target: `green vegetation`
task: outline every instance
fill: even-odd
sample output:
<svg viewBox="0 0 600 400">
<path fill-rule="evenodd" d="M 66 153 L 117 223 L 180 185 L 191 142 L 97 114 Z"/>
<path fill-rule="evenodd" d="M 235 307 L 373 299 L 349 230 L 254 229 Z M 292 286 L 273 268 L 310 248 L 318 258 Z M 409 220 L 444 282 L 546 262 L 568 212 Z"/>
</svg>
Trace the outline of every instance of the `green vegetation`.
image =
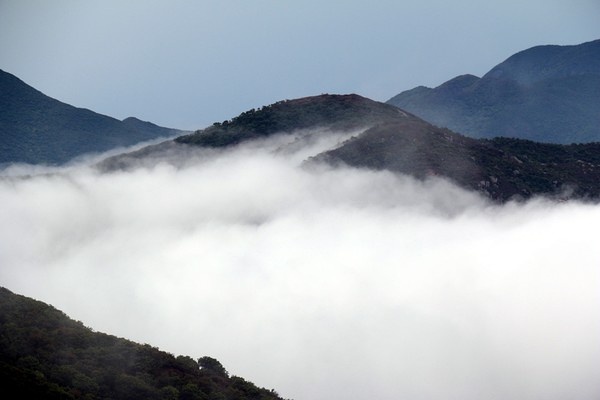
<svg viewBox="0 0 600 400">
<path fill-rule="evenodd" d="M 275 391 L 261 388 L 239 377 L 229 375 L 219 361 L 210 357 L 202 357 L 197 361 L 187 356 L 174 356 L 147 344 L 142 345 L 106 334 L 96 332 L 69 318 L 62 312 L 44 303 L 15 294 L 4 288 L 0 288 L 0 379 L 5 393 L 16 392 L 18 397 L 42 399 L 115 399 L 232 400 L 281 400 Z"/>
<path fill-rule="evenodd" d="M 357 95 L 321 95 L 293 100 L 285 100 L 257 109 L 249 110 L 230 120 L 217 123 L 206 129 L 198 131 L 190 135 L 178 137 L 175 141 L 181 143 L 212 147 L 222 147 L 237 144 L 246 140 L 269 136 L 275 133 L 288 132 L 301 129 L 322 127 L 331 129 L 344 130 L 356 129 L 399 118 L 401 114 L 396 108 L 373 101 Z"/>
</svg>

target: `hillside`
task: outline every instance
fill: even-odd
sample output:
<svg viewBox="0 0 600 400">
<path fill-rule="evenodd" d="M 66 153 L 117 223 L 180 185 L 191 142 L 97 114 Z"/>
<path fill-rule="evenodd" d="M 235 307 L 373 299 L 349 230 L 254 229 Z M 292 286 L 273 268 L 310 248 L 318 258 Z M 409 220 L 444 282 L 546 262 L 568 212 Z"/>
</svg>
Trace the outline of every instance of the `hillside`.
<svg viewBox="0 0 600 400">
<path fill-rule="evenodd" d="M 519 52 L 493 68 L 481 78 L 470 75 L 459 76 L 435 88 L 418 87 L 401 93 L 390 99 L 388 103 L 410 112 L 434 124 L 477 138 L 489 138 L 502 136 L 533 140 L 541 142 L 568 144 L 600 141 L 600 39 L 591 42 L 570 46 L 538 46 Z"/>
<path fill-rule="evenodd" d="M 212 147 L 222 147 L 239 143 L 251 139 L 270 136 L 275 133 L 290 132 L 295 130 L 319 127 L 334 130 L 351 130 L 370 126 L 385 121 L 401 118 L 403 114 L 393 107 L 353 94 L 347 95 L 335 95 L 326 94 L 322 95 L 282 101 L 257 109 L 249 110 L 230 120 L 214 124 L 209 128 L 197 131 L 193 134 L 177 138 L 175 142 Z"/>
<path fill-rule="evenodd" d="M 240 377 L 230 376 L 223 366 L 215 359 L 205 356 L 196 361 L 188 356 L 174 356 L 147 344 L 143 345 L 92 330 L 73 320 L 60 311 L 46 304 L 11 292 L 4 288 L 0 288 L 0 379 L 5 393 L 16 393 L 15 397 L 41 399 L 136 399 L 257 400 L 281 400 L 276 392 L 258 387 Z"/>
<path fill-rule="evenodd" d="M 223 148 L 256 139 L 266 138 L 275 134 L 292 134 L 300 130 L 309 130 L 350 131 L 365 129 L 380 123 L 393 121 L 411 117 L 406 113 L 393 106 L 371 100 L 355 94 L 341 95 L 322 94 L 314 96 L 282 101 L 257 109 L 249 110 L 229 120 L 215 123 L 210 127 L 154 145 L 148 146 L 136 151 L 111 157 L 100 163 L 100 168 L 106 170 L 125 169 L 139 165 L 147 165 L 161 159 L 176 163 L 192 155 L 197 147 L 216 148 Z M 323 131 L 315 134 L 325 134 Z"/>
<path fill-rule="evenodd" d="M 158 138 L 172 136 L 183 133 L 177 130 L 160 127 L 131 117 L 122 121 L 84 109 L 74 107 L 49 97 L 38 91 L 11 74 L 0 70 L 0 164 L 18 162 L 36 164 L 62 164 L 82 154 L 102 152 L 112 149 Z"/>
<path fill-rule="evenodd" d="M 310 161 L 397 172 L 422 179 L 432 176 L 444 177 L 464 188 L 476 191 L 494 201 L 503 202 L 513 199 L 527 199 L 537 195 L 542 195 L 561 199 L 572 198 L 596 200 L 600 197 L 600 143 L 573 145 L 548 144 L 512 138 L 474 139 L 433 125 L 400 109 L 355 95 L 323 95 L 282 102 L 244 113 L 229 121 L 218 124 L 190 135 L 143 148 L 137 151 L 108 158 L 99 165 L 103 170 L 125 169 L 141 165 L 148 166 L 161 160 L 179 165 L 199 149 L 230 146 L 280 133 L 286 134 L 303 129 L 313 128 L 309 135 L 328 135 L 327 128 L 357 132 L 352 138 L 334 145 L 325 152 L 311 155 Z M 467 82 L 473 78 L 463 77 Z"/>
<path fill-rule="evenodd" d="M 429 124 L 421 120 L 415 119 L 375 126 L 337 148 L 316 156 L 311 160 L 332 164 L 379 170 L 387 170 L 413 176 L 419 179 L 436 176 L 446 178 L 464 188 L 475 191 L 494 201 L 501 202 L 524 199 L 542 195 L 562 200 L 570 198 L 597 200 L 600 196 L 600 143 L 580 145 L 568 145 L 546 144 L 512 138 L 474 139 Z"/>
</svg>

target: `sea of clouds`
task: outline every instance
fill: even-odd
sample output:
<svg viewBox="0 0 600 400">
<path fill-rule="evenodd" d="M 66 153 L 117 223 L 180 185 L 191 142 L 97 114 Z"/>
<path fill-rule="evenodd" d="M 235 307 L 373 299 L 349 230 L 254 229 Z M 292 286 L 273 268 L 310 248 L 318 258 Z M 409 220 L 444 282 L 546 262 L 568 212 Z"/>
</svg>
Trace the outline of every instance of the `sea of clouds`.
<svg viewBox="0 0 600 400">
<path fill-rule="evenodd" d="M 51 304 L 92 328 L 195 358 L 206 355 L 219 359 L 230 372 L 297 400 L 362 399 L 600 399 L 600 250 L 599 246 L 600 206 L 574 202 L 554 203 L 541 199 L 498 206 L 442 180 L 419 181 L 389 173 L 302 163 L 307 158 L 348 136 L 329 134 L 294 141 L 289 135 L 224 151 L 199 150 L 184 163 L 165 160 L 125 171 L 100 172 L 87 160 L 62 168 L 14 166 L 0 172 L 0 286 Z"/>
</svg>

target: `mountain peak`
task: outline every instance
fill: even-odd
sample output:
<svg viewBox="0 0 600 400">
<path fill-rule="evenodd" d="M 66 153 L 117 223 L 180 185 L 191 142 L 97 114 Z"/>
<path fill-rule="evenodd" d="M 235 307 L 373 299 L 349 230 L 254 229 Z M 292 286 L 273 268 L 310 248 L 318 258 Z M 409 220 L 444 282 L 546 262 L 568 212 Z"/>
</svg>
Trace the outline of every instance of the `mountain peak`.
<svg viewBox="0 0 600 400">
<path fill-rule="evenodd" d="M 417 88 L 405 91 L 391 98 L 387 102 L 433 123 L 473 137 L 489 138 L 503 136 L 546 142 L 567 144 L 600 141 L 600 39 L 576 45 L 565 46 L 551 45 L 538 46 L 516 53 L 492 69 L 480 79 L 471 75 L 461 75 L 433 89 Z"/>
<path fill-rule="evenodd" d="M 322 94 L 320 95 L 280 101 L 264 107 L 247 111 L 230 120 L 216 123 L 206 129 L 197 131 L 193 134 L 176 138 L 177 142 L 182 143 L 213 147 L 221 147 L 236 144 L 246 140 L 269 136 L 276 133 L 319 127 L 340 130 L 358 129 L 388 120 L 410 117 L 395 107 L 354 94 L 337 95 L 333 94 Z"/>
<path fill-rule="evenodd" d="M 299 135 L 292 135 L 291 142 L 300 146 L 310 141 L 303 140 L 312 135 L 326 137 L 334 131 L 350 130 L 347 135 L 337 136 L 325 146 L 311 149 L 302 157 L 308 157 L 307 163 L 324 162 L 329 164 L 389 171 L 424 179 L 431 177 L 445 178 L 466 189 L 475 191 L 494 201 L 503 202 L 516 198 L 525 199 L 538 195 L 566 198 L 564 188 L 571 188 L 570 197 L 600 199 L 600 144 L 570 145 L 545 144 L 515 139 L 498 139 L 490 140 L 469 138 L 444 128 L 440 128 L 397 108 L 356 95 L 321 95 L 278 102 L 257 110 L 249 110 L 232 119 L 193 134 L 106 159 L 99 166 L 102 170 L 124 169 L 141 165 L 152 165 L 159 160 L 178 164 L 189 155 L 197 154 L 200 147 L 225 147 L 251 140 L 278 134 L 287 134 L 300 130 Z M 479 78 L 465 75 L 455 80 L 458 86 L 476 82 Z"/>
<path fill-rule="evenodd" d="M 523 85 L 531 85 L 542 80 L 581 75 L 600 75 L 600 39 L 576 45 L 561 46 L 557 45 L 546 45 L 536 46 L 519 52 L 513 55 L 487 73 L 484 78 L 504 79 L 513 80 Z"/>
<path fill-rule="evenodd" d="M 75 107 L 52 98 L 35 89 L 10 73 L 0 70 L 0 164 L 18 162 L 37 164 L 61 164 L 83 154 L 107 151 L 116 147 L 127 146 L 157 138 L 172 135 L 183 132 L 161 127 L 131 117 L 123 121 L 85 109 Z"/>
</svg>

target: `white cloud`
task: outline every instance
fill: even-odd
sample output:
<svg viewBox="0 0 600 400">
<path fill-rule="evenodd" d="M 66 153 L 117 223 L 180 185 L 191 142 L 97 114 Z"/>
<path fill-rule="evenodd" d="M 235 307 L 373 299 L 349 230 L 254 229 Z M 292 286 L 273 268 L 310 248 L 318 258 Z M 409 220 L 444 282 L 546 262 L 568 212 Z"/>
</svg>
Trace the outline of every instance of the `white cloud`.
<svg viewBox="0 0 600 400">
<path fill-rule="evenodd" d="M 508 398 L 529 399 L 599 398 L 600 389 L 595 372 L 600 366 L 600 262 L 595 231 L 600 224 L 600 208 L 576 203 L 554 204 L 540 200 L 497 207 L 444 181 L 421 182 L 384 172 L 299 167 L 301 160 L 316 149 L 331 146 L 331 142 L 314 144 L 315 148 L 273 152 L 285 143 L 279 140 L 223 153 L 201 153 L 196 163 L 177 168 L 167 163 L 126 172 L 100 174 L 84 165 L 49 175 L 34 170 L 28 179 L 8 178 L 0 179 L 0 283 L 13 291 L 46 301 L 97 330 L 149 343 L 176 354 L 216 356 L 230 372 L 296 399 L 452 399 Z"/>
</svg>

